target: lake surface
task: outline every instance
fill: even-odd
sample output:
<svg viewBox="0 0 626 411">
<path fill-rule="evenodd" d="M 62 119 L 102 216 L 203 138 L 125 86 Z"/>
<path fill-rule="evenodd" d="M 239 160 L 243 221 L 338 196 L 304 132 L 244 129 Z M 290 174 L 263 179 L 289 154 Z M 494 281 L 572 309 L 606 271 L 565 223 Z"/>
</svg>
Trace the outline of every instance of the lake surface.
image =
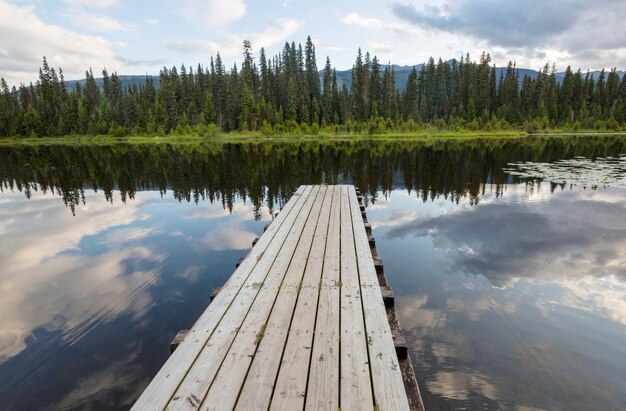
<svg viewBox="0 0 626 411">
<path fill-rule="evenodd" d="M 221 145 L 205 144 L 0 146 L 0 409 L 128 409 L 169 355 L 169 342 L 180 329 L 189 328 L 208 304 L 212 290 L 227 281 L 238 258 L 245 256 L 253 241 L 301 183 L 354 183 L 365 193 L 368 214 L 407 341 L 427 409 L 604 410 L 626 408 L 626 156 L 626 138 L 544 138 L 418 142 L 334 142 Z"/>
</svg>

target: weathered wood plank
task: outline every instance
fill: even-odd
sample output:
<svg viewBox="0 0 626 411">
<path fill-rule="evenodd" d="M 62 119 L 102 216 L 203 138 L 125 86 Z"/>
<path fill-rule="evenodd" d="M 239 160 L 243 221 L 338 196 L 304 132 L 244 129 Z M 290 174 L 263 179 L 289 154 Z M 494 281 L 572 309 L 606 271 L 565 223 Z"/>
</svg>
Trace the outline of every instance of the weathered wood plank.
<svg viewBox="0 0 626 411">
<path fill-rule="evenodd" d="M 352 187 L 349 196 L 352 221 L 359 272 L 359 277 L 362 297 L 364 301 L 363 308 L 368 345 L 373 388 L 376 407 L 380 410 L 409 410 L 409 406 L 389 324 L 386 313 L 383 298 L 380 290 L 367 235 L 363 223 L 356 194 Z"/>
<path fill-rule="evenodd" d="M 364 320 L 362 299 L 358 273 L 358 265 L 355 250 L 354 234 L 352 224 L 348 186 L 342 186 L 341 197 L 341 273 L 340 327 L 341 329 L 340 348 L 340 409 L 345 410 L 372 410 L 374 406 Z"/>
<path fill-rule="evenodd" d="M 205 400 L 203 408 L 210 409 L 217 400 L 221 408 L 230 408 L 236 404 L 239 387 L 243 386 L 239 403 L 245 409 L 260 409 L 267 408 L 276 376 L 299 288 L 313 238 L 314 233 L 326 188 L 323 187 L 317 196 L 310 213 L 295 223 L 293 227 L 299 226 L 301 233 L 294 240 L 290 250 L 294 254 L 283 253 L 278 257 L 271 270 L 271 275 L 264 285 L 230 350 Z M 256 390 L 269 389 L 266 400 L 256 396 Z M 252 364 L 248 372 L 250 361 Z"/>
<path fill-rule="evenodd" d="M 280 334 L 286 335 L 295 302 L 289 307 L 289 299 L 297 297 L 297 291 L 306 263 L 318 218 L 323 196 L 327 189 L 315 186 L 302 211 L 295 222 L 248 313 L 235 338 L 222 364 L 201 405 L 202 410 L 216 410 L 233 409 L 236 403 L 250 365 L 262 340 L 275 337 L 280 338 Z M 279 311 L 278 316 L 282 319 L 287 318 L 287 323 L 282 330 L 276 326 L 268 330 L 268 319 L 274 306 Z M 276 361 L 278 364 L 284 343 L 284 337 Z M 284 297 L 281 304 L 274 304 L 280 296 Z M 253 410 L 259 404 L 248 404 Z M 291 289 L 294 293 L 284 292 Z"/>
<path fill-rule="evenodd" d="M 210 337 L 186 375 L 165 409 L 170 410 L 190 410 L 198 408 L 211 384 L 226 354 L 238 332 L 273 264 L 283 250 L 283 244 L 297 237 L 299 233 L 294 232 L 295 221 L 303 215 L 307 214 L 314 200 L 315 192 L 310 186 L 305 194 L 304 202 L 298 212 L 290 214 L 270 245 L 263 254 L 258 257 L 259 261 L 219 323 L 219 327 Z M 225 291 L 223 290 L 218 295 L 217 299 Z"/>
<path fill-rule="evenodd" d="M 173 396 L 179 385 L 194 363 L 226 311 L 230 306 L 242 287 L 265 252 L 270 250 L 270 246 L 274 246 L 274 238 L 283 230 L 289 230 L 293 220 L 298 213 L 312 187 L 302 186 L 294 194 L 292 199 L 270 226 L 257 245 L 230 278 L 211 304 L 198 319 L 184 340 L 156 375 L 132 408 L 132 410 L 163 410 Z"/>
<path fill-rule="evenodd" d="M 306 410 L 337 410 L 339 406 L 339 338 L 340 334 L 339 321 L 340 308 L 339 304 L 340 296 L 340 240 L 341 186 L 333 186 L 333 199 L 330 216 L 322 276 L 320 283 L 319 296 L 311 360 L 307 385 L 305 404 Z M 275 393 L 273 402 L 277 401 Z M 298 384 L 295 380 L 292 384 Z"/>
<path fill-rule="evenodd" d="M 263 395 L 261 403 L 267 404 L 272 397 L 271 410 L 303 410 L 304 402 L 314 329 L 317 310 L 320 282 L 322 275 L 329 223 L 334 191 L 332 187 L 327 190 L 317 224 L 311 248 L 297 301 L 284 350 L 273 395 L 271 391 L 263 388 L 264 384 L 255 384 L 253 391 Z M 242 394 L 238 404 L 243 410 L 251 401 Z M 262 372 L 261 362 L 257 372 Z M 253 383 L 260 380 L 256 379 L 246 383 Z M 252 366 L 257 364 L 258 356 Z"/>
</svg>

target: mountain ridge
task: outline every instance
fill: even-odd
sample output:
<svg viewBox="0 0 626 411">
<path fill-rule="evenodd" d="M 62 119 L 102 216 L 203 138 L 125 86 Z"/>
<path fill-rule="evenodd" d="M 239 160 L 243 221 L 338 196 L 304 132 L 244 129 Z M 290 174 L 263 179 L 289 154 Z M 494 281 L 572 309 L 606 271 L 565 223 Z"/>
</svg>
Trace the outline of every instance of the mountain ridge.
<svg viewBox="0 0 626 411">
<path fill-rule="evenodd" d="M 418 72 L 423 64 L 409 65 L 400 65 L 392 64 L 395 73 L 396 87 L 398 91 L 403 91 L 406 86 L 407 78 L 414 66 Z M 155 87 L 159 87 L 159 75 L 146 75 L 118 75 L 123 88 L 131 87 L 135 85 L 139 86 L 145 84 L 147 78 L 152 78 Z M 349 89 L 351 85 L 351 69 L 345 70 L 336 70 L 338 87 L 342 87 L 345 83 Z M 520 85 L 526 74 L 534 79 L 539 75 L 539 71 L 527 68 L 516 68 L 518 72 Z M 66 81 L 66 88 L 73 88 L 77 81 L 82 87 L 85 83 L 85 79 L 74 80 Z M 507 67 L 496 67 L 496 81 L 499 81 L 502 76 L 506 73 Z M 601 70 L 588 71 L 594 80 L 599 77 Z M 557 81 L 561 82 L 565 74 L 564 71 L 555 73 Z M 98 76 L 95 80 L 99 88 L 103 89 L 103 78 Z M 626 70 L 617 70 L 618 75 L 621 79 L 626 74 Z M 388 65 L 380 64 L 381 77 L 383 72 Z M 323 70 L 319 70 L 320 78 L 323 76 Z M 447 60 L 448 64 L 454 60 Z M 583 75 L 587 74 L 586 70 Z"/>
</svg>

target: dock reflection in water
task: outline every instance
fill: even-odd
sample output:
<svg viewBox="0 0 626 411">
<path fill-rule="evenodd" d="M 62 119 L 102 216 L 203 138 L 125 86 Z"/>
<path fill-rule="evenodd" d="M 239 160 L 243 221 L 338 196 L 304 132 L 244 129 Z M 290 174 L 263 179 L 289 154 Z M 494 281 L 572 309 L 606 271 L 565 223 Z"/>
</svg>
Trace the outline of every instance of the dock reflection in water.
<svg viewBox="0 0 626 411">
<path fill-rule="evenodd" d="M 212 289 L 224 283 L 262 228 L 301 183 L 356 183 L 366 195 L 368 213 L 406 334 L 426 405 L 430 409 L 459 407 L 495 409 L 619 409 L 626 401 L 626 204 L 626 191 L 617 159 L 607 182 L 596 187 L 568 180 L 561 160 L 582 157 L 585 165 L 571 175 L 601 164 L 588 177 L 604 172 L 605 162 L 596 160 L 625 153 L 626 139 L 610 138 L 575 138 L 405 142 L 272 143 L 268 145 L 220 145 L 0 146 L 0 290 L 0 404 L 11 409 L 95 409 L 128 408 L 167 358 L 169 340 L 180 329 L 189 327 L 206 306 Z M 556 169 L 558 178 L 544 170 Z"/>
</svg>

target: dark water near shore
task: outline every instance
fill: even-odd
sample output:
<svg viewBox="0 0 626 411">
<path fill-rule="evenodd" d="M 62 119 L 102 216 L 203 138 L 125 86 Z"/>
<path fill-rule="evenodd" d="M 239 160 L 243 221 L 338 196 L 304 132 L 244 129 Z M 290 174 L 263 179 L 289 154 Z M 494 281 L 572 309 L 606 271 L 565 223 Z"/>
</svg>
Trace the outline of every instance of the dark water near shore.
<svg viewBox="0 0 626 411">
<path fill-rule="evenodd" d="M 170 340 L 179 329 L 189 328 L 207 305 L 212 290 L 225 282 L 254 239 L 301 183 L 355 183 L 366 195 L 367 211 L 406 336 L 427 409 L 602 410 L 626 408 L 626 156 L 626 138 L 551 138 L 418 142 L 323 142 L 228 145 L 144 145 L 0 146 L 0 409 L 128 409 L 167 358 Z"/>
</svg>

